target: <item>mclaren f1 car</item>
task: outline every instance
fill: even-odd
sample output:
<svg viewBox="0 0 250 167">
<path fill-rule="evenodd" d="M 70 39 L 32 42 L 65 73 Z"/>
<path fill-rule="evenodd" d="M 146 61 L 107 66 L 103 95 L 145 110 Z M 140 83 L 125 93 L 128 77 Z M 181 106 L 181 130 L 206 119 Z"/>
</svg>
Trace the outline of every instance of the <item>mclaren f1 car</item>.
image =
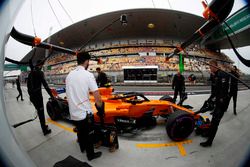
<svg viewBox="0 0 250 167">
<path fill-rule="evenodd" d="M 114 88 L 99 88 L 102 99 L 105 103 L 105 108 L 104 125 L 110 125 L 115 126 L 118 130 L 118 132 L 129 132 L 136 129 L 140 128 L 151 127 L 156 125 L 158 116 L 166 118 L 166 131 L 168 135 L 172 140 L 177 141 L 181 141 L 188 137 L 193 131 L 197 125 L 198 121 L 200 126 L 204 119 L 198 114 L 187 108 L 183 106 L 178 105 L 172 102 L 172 98 L 170 96 L 166 95 L 162 97 L 158 100 L 150 100 L 141 93 L 135 92 L 131 92 L 120 94 L 112 94 Z M 53 92 L 54 98 L 50 98 L 46 105 L 48 114 L 52 120 L 65 119 L 70 119 L 68 105 L 66 97 L 64 98 L 59 97 L 57 92 L 54 88 Z M 100 123 L 101 120 L 97 113 L 98 112 L 95 106 L 94 97 L 90 95 L 92 106 L 94 113 L 94 119 L 96 123 Z"/>
</svg>

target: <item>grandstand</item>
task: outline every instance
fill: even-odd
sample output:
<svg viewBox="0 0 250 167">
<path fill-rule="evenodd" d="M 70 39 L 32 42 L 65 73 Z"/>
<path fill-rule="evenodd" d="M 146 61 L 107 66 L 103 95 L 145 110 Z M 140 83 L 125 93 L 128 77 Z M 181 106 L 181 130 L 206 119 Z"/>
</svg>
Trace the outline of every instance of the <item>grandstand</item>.
<svg viewBox="0 0 250 167">
<path fill-rule="evenodd" d="M 179 60 L 178 56 L 175 56 L 166 63 L 165 54 L 169 54 L 174 48 L 154 47 L 146 47 L 146 44 L 145 47 L 134 47 L 126 48 L 126 47 L 117 49 L 115 48 L 92 52 L 90 54 L 101 57 L 102 63 L 100 64 L 94 61 L 90 62 L 89 70 L 95 73 L 95 69 L 99 67 L 108 74 L 112 82 L 124 82 L 124 78 L 123 67 L 131 66 L 138 67 L 158 66 L 157 81 L 160 82 L 167 82 L 169 75 L 173 75 L 179 68 Z M 185 69 L 184 76 L 188 77 L 191 73 L 195 74 L 199 78 L 205 74 L 207 76 L 207 71 L 209 71 L 208 65 L 204 64 L 199 60 L 205 61 L 211 58 L 217 59 L 221 61 L 221 67 L 232 64 L 232 62 L 226 55 L 211 51 L 203 49 L 198 49 L 196 50 L 187 50 L 187 53 L 183 53 L 184 55 L 184 67 Z M 45 73 L 48 77 L 48 82 L 56 84 L 65 84 L 65 77 L 70 71 L 76 67 L 76 59 L 72 59 L 75 57 L 65 54 L 58 54 L 50 58 L 45 65 L 47 67 Z M 141 80 L 135 78 L 135 83 Z"/>
</svg>

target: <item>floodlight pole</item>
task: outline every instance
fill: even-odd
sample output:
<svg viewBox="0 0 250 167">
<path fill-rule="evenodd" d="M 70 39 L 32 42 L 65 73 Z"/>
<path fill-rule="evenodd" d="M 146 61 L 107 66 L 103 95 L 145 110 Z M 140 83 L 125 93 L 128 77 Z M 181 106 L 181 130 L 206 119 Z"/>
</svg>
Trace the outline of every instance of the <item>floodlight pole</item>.
<svg viewBox="0 0 250 167">
<path fill-rule="evenodd" d="M 47 43 L 50 43 L 51 39 L 51 34 L 53 27 L 50 27 L 49 30 L 49 36 L 47 40 Z M 49 52 L 48 48 L 45 52 L 45 57 L 48 57 L 49 53 Z"/>
</svg>

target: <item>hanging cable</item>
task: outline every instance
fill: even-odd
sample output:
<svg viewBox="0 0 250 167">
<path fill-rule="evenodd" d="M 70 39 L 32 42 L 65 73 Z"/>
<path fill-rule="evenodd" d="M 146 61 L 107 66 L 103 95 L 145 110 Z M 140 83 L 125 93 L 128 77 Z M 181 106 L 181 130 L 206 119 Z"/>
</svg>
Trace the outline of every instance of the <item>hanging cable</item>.
<svg viewBox="0 0 250 167">
<path fill-rule="evenodd" d="M 236 38 L 237 38 L 235 33 L 234 32 L 231 28 L 227 23 L 226 21 L 222 22 L 226 25 Z M 225 29 L 224 30 L 225 32 Z M 239 39 L 237 39 L 237 40 L 238 40 Z"/>
<path fill-rule="evenodd" d="M 239 41 L 235 33 L 232 29 L 227 23 L 226 21 L 222 22 L 226 25 L 233 34 L 233 35 L 236 39 L 236 42 L 240 42 Z M 223 29 L 223 32 L 227 30 Z M 238 49 L 236 48 L 235 48 L 236 50 Z M 223 28 L 223 27 L 222 26 L 222 28 Z"/>
<path fill-rule="evenodd" d="M 53 13 L 56 18 L 56 19 L 62 29 L 62 26 L 53 8 L 50 2 L 50 0 L 48 0 L 49 5 Z"/>
<path fill-rule="evenodd" d="M 239 54 L 234 45 L 232 41 L 227 32 L 227 31 L 224 30 L 224 34 L 225 33 L 230 44 L 234 52 L 238 58 L 245 66 L 250 67 L 250 60 L 248 60 L 244 58 Z"/>
<path fill-rule="evenodd" d="M 171 4 L 169 0 L 167 0 L 170 8 L 171 10 L 172 8 Z"/>
<path fill-rule="evenodd" d="M 64 11 L 67 15 L 71 21 L 73 23 L 74 23 L 72 18 L 69 14 L 61 3 L 60 0 L 58 0 L 58 1 L 60 5 L 63 9 Z"/>
<path fill-rule="evenodd" d="M 183 58 L 180 53 L 178 56 L 179 62 L 179 69 L 180 73 L 183 73 L 184 71 L 184 61 L 185 57 L 184 59 L 185 56 L 184 55 L 187 55 L 188 57 L 187 51 L 186 53 L 184 49 L 183 51 Z M 176 35 L 177 37 L 181 37 L 181 32 L 179 28 L 178 26 L 177 28 L 176 20 L 175 18 L 174 22 L 174 26 L 177 31 Z M 169 0 L 168 1 L 169 5 L 172 10 L 172 8 Z M 177 46 L 178 49 L 180 46 Z M 183 66 L 182 68 L 180 67 Z"/>
<path fill-rule="evenodd" d="M 244 85 L 249 89 L 250 89 L 250 86 L 248 85 L 243 81 L 232 74 L 216 66 L 211 64 L 206 60 L 199 59 L 199 61 L 209 66 L 211 66 L 222 71 L 231 77 L 237 80 Z M 196 58 L 197 60 L 197 56 L 192 55 Z"/>
<path fill-rule="evenodd" d="M 103 27 L 102 29 L 98 31 L 88 40 L 78 49 L 78 52 L 82 51 L 83 48 L 88 44 L 89 44 L 90 40 L 91 41 L 97 36 L 105 30 L 107 29 L 105 28 L 107 28 L 119 20 L 121 18 L 119 18 L 117 19 Z"/>
<path fill-rule="evenodd" d="M 30 6 L 31 14 L 32 25 L 33 27 L 34 35 L 37 36 L 36 33 L 34 24 L 33 11 L 32 5 L 33 7 L 32 2 L 32 0 L 31 1 L 30 5 L 32 6 Z"/>
<path fill-rule="evenodd" d="M 239 40 L 235 33 L 232 29 L 227 23 L 225 20 L 224 23 L 229 29 L 230 31 L 231 29 L 231 31 L 235 37 L 237 42 L 239 42 Z M 238 58 L 238 69 L 239 67 L 239 62 L 240 60 Z M 238 52 L 237 48 L 235 48 L 237 51 Z"/>
<path fill-rule="evenodd" d="M 84 47 L 85 47 L 95 38 L 101 33 L 107 29 L 107 28 L 111 26 L 118 21 L 120 21 L 123 26 L 126 26 L 127 24 L 127 16 L 126 14 L 122 14 L 120 17 L 114 20 L 110 23 L 109 23 L 106 25 L 101 29 L 93 34 L 90 39 L 85 42 L 78 50 L 78 52 L 82 51 Z"/>
<path fill-rule="evenodd" d="M 223 29 L 223 31 L 225 34 L 226 35 L 231 47 L 238 58 L 245 66 L 250 67 L 250 60 L 248 60 L 242 57 L 237 50 L 234 45 L 230 37 L 229 36 L 229 35 L 225 29 Z M 230 26 L 228 25 L 226 21 L 224 21 L 225 26 L 226 25 L 236 38 L 238 40 L 237 36 L 236 35 Z"/>
<path fill-rule="evenodd" d="M 152 0 L 153 7 L 155 8 L 155 5 L 154 0 Z"/>
</svg>

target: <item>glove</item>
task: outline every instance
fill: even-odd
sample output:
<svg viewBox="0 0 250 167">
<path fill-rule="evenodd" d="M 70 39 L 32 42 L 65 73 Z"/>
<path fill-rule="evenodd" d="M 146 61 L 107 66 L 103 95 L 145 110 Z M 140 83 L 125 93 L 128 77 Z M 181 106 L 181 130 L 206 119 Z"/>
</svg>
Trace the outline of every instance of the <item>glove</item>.
<svg viewBox="0 0 250 167">
<path fill-rule="evenodd" d="M 194 112 L 194 115 L 196 115 L 200 113 L 201 113 L 200 110 L 196 112 Z"/>
<path fill-rule="evenodd" d="M 55 101 L 57 99 L 53 96 L 50 97 L 52 101 Z"/>
<path fill-rule="evenodd" d="M 105 117 L 105 109 L 104 111 L 105 104 L 103 101 L 102 104 L 100 107 L 95 103 L 95 106 L 98 112 L 97 111 L 97 115 L 101 118 Z"/>
<path fill-rule="evenodd" d="M 208 99 L 209 100 L 206 100 L 201 108 L 198 112 L 199 113 L 204 113 L 208 111 L 210 111 L 214 109 L 214 102 L 212 100 Z"/>
</svg>

